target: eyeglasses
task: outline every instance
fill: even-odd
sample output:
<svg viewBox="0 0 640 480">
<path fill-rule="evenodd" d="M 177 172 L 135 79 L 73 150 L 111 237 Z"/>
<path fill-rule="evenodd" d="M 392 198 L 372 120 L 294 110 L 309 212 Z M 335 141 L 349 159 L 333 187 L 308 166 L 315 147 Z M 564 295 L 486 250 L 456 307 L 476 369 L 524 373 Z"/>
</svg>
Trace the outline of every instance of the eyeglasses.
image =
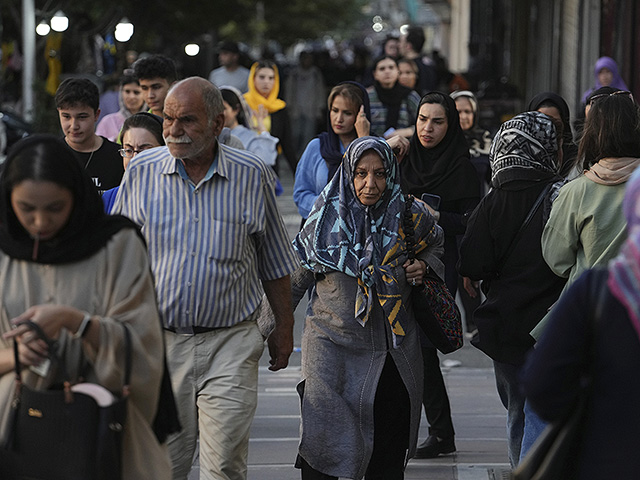
<svg viewBox="0 0 640 480">
<path fill-rule="evenodd" d="M 149 148 L 143 148 L 138 150 L 132 149 L 120 149 L 118 150 L 121 156 L 126 158 L 130 158 L 137 154 L 142 152 L 148 149 Z"/>
<path fill-rule="evenodd" d="M 631 99 L 632 103 L 634 100 L 634 98 L 631 92 L 627 91 L 617 91 L 612 93 L 608 94 L 607 93 L 595 95 L 589 99 L 588 105 L 591 105 L 598 99 L 611 96 L 620 95 L 624 95 Z"/>
</svg>

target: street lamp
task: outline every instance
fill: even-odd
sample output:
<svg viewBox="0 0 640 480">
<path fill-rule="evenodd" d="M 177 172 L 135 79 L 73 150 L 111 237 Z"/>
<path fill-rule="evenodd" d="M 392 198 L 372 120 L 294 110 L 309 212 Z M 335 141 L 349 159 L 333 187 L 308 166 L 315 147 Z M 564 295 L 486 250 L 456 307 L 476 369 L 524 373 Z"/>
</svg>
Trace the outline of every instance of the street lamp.
<svg viewBox="0 0 640 480">
<path fill-rule="evenodd" d="M 51 29 L 49 25 L 43 20 L 37 25 L 36 29 L 36 33 L 41 36 L 45 36 L 48 35 Z"/>
<path fill-rule="evenodd" d="M 54 15 L 51 20 L 51 27 L 54 31 L 59 32 L 63 32 L 67 30 L 69 24 L 69 20 L 61 10 L 58 10 Z"/>
<path fill-rule="evenodd" d="M 119 42 L 127 42 L 132 36 L 134 32 L 134 25 L 125 17 L 116 25 L 115 32 L 115 39 Z"/>
<path fill-rule="evenodd" d="M 185 54 L 192 57 L 198 55 L 199 51 L 200 51 L 200 47 L 199 45 L 194 43 L 190 43 L 185 46 Z"/>
</svg>

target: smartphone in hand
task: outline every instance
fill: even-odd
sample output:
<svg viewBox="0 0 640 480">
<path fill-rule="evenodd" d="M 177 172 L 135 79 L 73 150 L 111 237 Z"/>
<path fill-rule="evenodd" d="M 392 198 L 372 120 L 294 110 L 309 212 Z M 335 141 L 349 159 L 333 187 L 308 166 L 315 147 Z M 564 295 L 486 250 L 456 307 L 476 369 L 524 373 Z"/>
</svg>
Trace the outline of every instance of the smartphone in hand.
<svg viewBox="0 0 640 480">
<path fill-rule="evenodd" d="M 428 204 L 430 207 L 437 211 L 439 210 L 441 201 L 441 197 L 438 195 L 431 194 L 427 193 L 425 193 L 421 195 L 421 200 Z"/>
</svg>

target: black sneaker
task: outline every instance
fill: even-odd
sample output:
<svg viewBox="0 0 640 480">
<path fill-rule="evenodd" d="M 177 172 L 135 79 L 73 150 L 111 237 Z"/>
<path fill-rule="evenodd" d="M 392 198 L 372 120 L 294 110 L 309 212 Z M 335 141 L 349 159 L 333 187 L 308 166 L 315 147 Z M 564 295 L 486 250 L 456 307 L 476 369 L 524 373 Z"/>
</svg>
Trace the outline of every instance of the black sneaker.
<svg viewBox="0 0 640 480">
<path fill-rule="evenodd" d="M 435 458 L 441 455 L 452 453 L 456 451 L 455 443 L 453 437 L 445 439 L 441 439 L 433 435 L 429 435 L 427 439 L 423 443 L 418 446 L 414 458 L 419 459 L 424 459 Z"/>
</svg>

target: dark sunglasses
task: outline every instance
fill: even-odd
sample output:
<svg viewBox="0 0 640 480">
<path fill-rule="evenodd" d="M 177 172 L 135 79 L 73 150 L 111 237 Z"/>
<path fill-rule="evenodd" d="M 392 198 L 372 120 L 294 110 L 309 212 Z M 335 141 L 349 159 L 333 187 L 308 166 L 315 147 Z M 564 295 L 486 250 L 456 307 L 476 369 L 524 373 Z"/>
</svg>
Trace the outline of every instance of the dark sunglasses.
<svg viewBox="0 0 640 480">
<path fill-rule="evenodd" d="M 634 99 L 634 98 L 631 92 L 627 91 L 618 91 L 608 94 L 607 93 L 595 95 L 589 99 L 588 105 L 591 105 L 598 99 L 611 96 L 619 95 L 623 95 L 628 96 L 631 100 L 633 103 Z"/>
</svg>

